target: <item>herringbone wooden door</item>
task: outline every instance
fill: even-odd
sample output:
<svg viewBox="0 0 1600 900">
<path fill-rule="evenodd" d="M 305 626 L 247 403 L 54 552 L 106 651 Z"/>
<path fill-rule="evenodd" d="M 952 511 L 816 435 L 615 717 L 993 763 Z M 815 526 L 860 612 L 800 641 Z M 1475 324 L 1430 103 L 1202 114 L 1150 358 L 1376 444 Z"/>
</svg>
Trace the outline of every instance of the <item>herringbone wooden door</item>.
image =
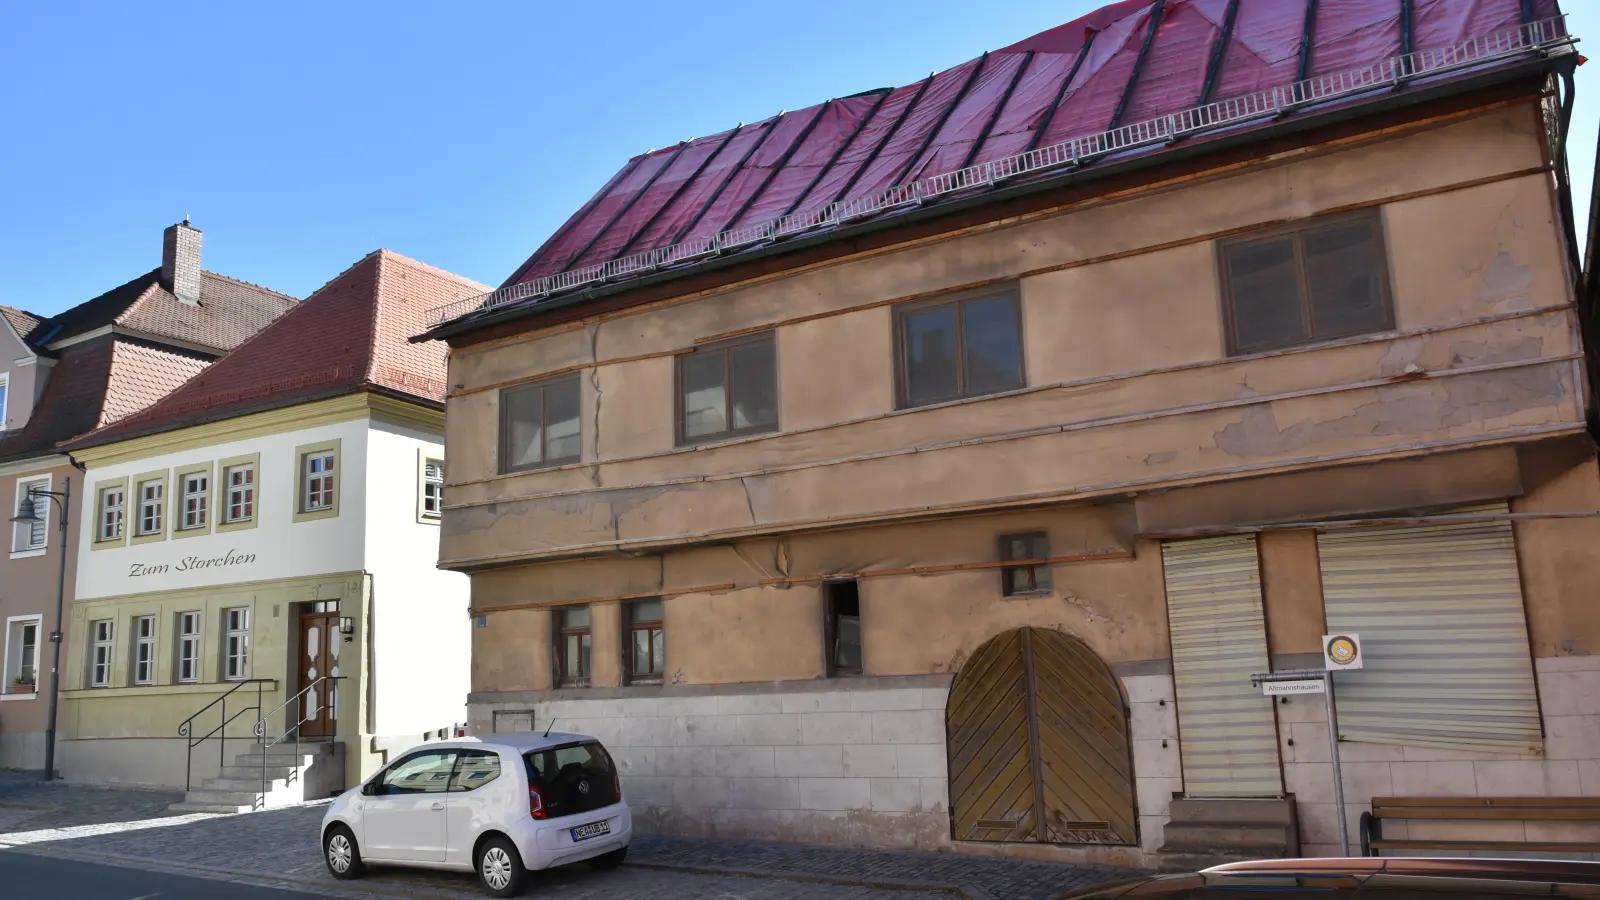
<svg viewBox="0 0 1600 900">
<path fill-rule="evenodd" d="M 1023 628 L 1002 634 L 985 643 L 964 666 L 953 685 L 947 711 L 953 835 L 956 840 L 1128 844 L 1136 842 L 1133 782 L 1126 714 L 1112 673 L 1082 642 L 1054 629 Z"/>
</svg>

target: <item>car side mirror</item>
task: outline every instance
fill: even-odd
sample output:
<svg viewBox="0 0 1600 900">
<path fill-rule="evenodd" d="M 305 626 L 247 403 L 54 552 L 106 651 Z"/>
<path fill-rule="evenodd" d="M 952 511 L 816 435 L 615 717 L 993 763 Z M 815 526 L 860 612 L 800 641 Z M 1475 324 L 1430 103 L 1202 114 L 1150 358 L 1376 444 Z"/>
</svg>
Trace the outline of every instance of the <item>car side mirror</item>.
<svg viewBox="0 0 1600 900">
<path fill-rule="evenodd" d="M 360 793 L 366 796 L 375 796 L 383 793 L 383 786 L 380 781 L 375 779 L 362 785 Z"/>
</svg>

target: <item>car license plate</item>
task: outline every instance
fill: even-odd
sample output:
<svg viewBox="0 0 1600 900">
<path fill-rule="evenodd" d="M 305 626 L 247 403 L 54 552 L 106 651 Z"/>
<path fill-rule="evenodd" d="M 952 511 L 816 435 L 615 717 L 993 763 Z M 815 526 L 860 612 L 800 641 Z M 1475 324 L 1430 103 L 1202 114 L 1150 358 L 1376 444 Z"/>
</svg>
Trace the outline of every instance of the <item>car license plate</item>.
<svg viewBox="0 0 1600 900">
<path fill-rule="evenodd" d="M 580 826 L 571 829 L 572 838 L 575 842 L 612 833 L 610 824 L 607 820 Z"/>
</svg>

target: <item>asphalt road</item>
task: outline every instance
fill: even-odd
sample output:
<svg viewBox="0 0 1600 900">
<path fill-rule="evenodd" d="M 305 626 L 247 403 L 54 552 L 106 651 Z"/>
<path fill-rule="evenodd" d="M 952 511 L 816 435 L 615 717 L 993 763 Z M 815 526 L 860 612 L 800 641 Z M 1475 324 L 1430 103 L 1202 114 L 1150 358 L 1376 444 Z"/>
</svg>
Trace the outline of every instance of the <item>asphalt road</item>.
<svg viewBox="0 0 1600 900">
<path fill-rule="evenodd" d="M 326 895 L 238 884 L 228 882 L 10 852 L 0 852 L 0 896 L 50 898 L 54 900 L 312 900 Z"/>
</svg>

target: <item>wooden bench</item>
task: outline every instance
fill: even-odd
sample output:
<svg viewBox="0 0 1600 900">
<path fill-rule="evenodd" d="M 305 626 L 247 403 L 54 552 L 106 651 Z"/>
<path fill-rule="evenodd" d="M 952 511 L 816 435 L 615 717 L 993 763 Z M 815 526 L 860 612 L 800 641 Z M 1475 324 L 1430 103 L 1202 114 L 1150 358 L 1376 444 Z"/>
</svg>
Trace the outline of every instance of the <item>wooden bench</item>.
<svg viewBox="0 0 1600 900">
<path fill-rule="evenodd" d="M 1360 821 L 1360 835 L 1363 856 L 1377 856 L 1381 850 L 1402 851 L 1433 850 L 1471 851 L 1478 850 L 1493 851 L 1600 852 L 1600 841 L 1514 841 L 1385 839 L 1382 835 L 1382 822 L 1388 819 L 1571 822 L 1600 821 L 1600 798 L 1554 797 L 1377 797 L 1372 800 L 1370 812 L 1363 812 Z"/>
</svg>

